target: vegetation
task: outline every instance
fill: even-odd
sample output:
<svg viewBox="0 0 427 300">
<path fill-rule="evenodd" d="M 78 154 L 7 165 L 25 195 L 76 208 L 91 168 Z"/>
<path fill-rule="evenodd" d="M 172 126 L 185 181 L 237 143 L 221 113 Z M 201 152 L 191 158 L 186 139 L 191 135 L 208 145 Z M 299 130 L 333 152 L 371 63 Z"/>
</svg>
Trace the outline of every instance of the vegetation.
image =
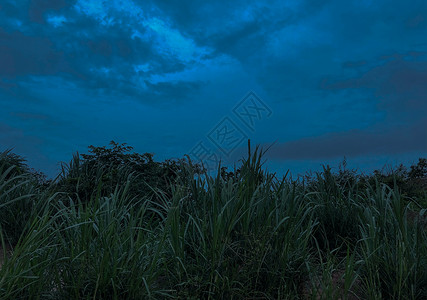
<svg viewBox="0 0 427 300">
<path fill-rule="evenodd" d="M 74 156 L 55 180 L 48 181 L 27 167 L 23 159 L 9 152 L 0 154 L 0 250 L 4 259 L 0 272 L 0 299 L 427 299 L 427 224 L 425 216 L 427 200 L 427 159 L 422 159 L 409 169 L 401 167 L 393 171 L 377 171 L 370 175 L 362 175 L 346 168 L 345 161 L 337 173 L 327 166 L 323 171 L 295 180 L 286 176 L 280 179 L 262 168 L 263 150 L 258 147 L 245 158 L 238 169 L 231 172 L 219 166 L 217 176 L 212 177 L 200 166 L 187 159 L 154 162 L 152 154 L 135 154 L 129 146 L 112 142 L 110 148 L 90 146 L 90 154 Z"/>
</svg>

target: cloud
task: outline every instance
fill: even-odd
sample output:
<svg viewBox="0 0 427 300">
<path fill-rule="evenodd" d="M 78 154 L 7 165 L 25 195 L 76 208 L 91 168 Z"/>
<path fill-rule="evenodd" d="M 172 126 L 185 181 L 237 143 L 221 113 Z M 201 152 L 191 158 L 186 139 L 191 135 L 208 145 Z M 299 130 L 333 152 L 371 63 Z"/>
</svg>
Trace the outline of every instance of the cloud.
<svg viewBox="0 0 427 300">
<path fill-rule="evenodd" d="M 372 155 L 390 155 L 414 152 L 423 152 L 427 155 L 427 121 L 423 120 L 407 127 L 378 130 L 354 130 L 346 132 L 334 133 L 330 133 L 320 136 L 302 139 L 276 145 L 268 152 L 268 156 L 273 159 L 288 160 L 306 160 L 327 159 L 345 157 L 356 157 Z"/>
<path fill-rule="evenodd" d="M 373 123 L 364 128 L 346 129 L 347 122 L 337 123 L 342 127 L 325 133 L 318 133 L 314 136 L 281 143 L 270 151 L 271 158 L 287 160 L 328 159 L 343 157 L 356 157 L 372 155 L 390 155 L 419 152 L 427 154 L 427 123 L 425 117 L 427 113 L 427 62 L 427 53 L 412 51 L 407 53 L 393 53 L 379 57 L 371 61 L 349 61 L 342 64 L 343 68 L 350 69 L 346 79 L 344 76 L 326 77 L 321 79 L 319 85 L 320 90 L 327 92 L 327 96 L 331 99 L 333 94 L 341 95 L 347 91 L 355 91 L 350 102 L 344 102 L 343 107 L 336 104 L 330 107 L 339 114 L 345 114 L 345 110 L 352 110 L 351 105 L 356 103 L 354 97 L 363 97 L 364 101 L 373 103 L 377 110 L 385 112 L 385 117 L 373 119 Z M 358 70 L 355 75 L 351 74 L 351 69 Z M 353 111 L 358 116 L 360 112 Z"/>
<path fill-rule="evenodd" d="M 320 83 L 320 89 L 330 91 L 339 91 L 348 89 L 363 90 L 368 90 L 380 109 L 388 112 L 390 118 L 398 118 L 412 121 L 416 118 L 425 118 L 427 111 L 427 52 L 411 52 L 407 53 L 396 53 L 382 57 L 376 62 L 376 66 L 364 72 L 358 76 L 345 79 L 335 78 L 336 79 L 326 78 L 322 79 Z M 351 67 L 366 66 L 365 62 L 364 64 Z"/>
<path fill-rule="evenodd" d="M 21 128 L 21 134 L 37 137 L 58 153 L 68 146 L 94 139 L 102 141 L 113 135 L 125 139 L 139 137 L 137 127 L 151 121 L 157 125 L 143 135 L 163 136 L 163 129 L 180 140 L 195 143 L 200 130 L 228 113 L 227 108 L 249 90 L 261 93 L 274 111 L 266 126 L 253 134 L 252 140 L 281 141 L 276 157 L 286 159 L 290 157 L 331 157 L 347 153 L 356 157 L 368 153 L 399 153 L 420 149 L 424 146 L 422 137 L 426 106 L 427 45 L 421 41 L 427 34 L 425 1 L 415 0 L 408 3 L 381 0 L 343 1 L 336 0 L 294 1 L 245 1 L 93 0 L 55 0 L 14 1 L 4 0 L 0 5 L 0 67 L 1 119 L 12 128 Z M 153 138 L 153 146 L 163 150 L 162 139 Z M 174 121 L 173 129 L 161 124 L 163 118 Z M 189 120 L 200 122 L 198 126 L 188 125 Z M 36 140 L 26 139 L 30 143 L 37 144 Z"/>
<path fill-rule="evenodd" d="M 177 97 L 186 97 L 187 93 L 199 87 L 202 81 L 193 78 L 174 80 L 168 83 L 165 79 L 175 77 L 170 75 L 182 73 L 199 65 L 207 64 L 212 58 L 204 59 L 211 51 L 205 47 L 198 46 L 195 41 L 175 27 L 164 14 L 147 12 L 141 6 L 130 0 L 122 1 L 53 1 L 39 0 L 25 4 L 29 12 L 29 17 L 16 10 L 15 3 L 7 3 L 4 10 L 11 12 L 6 19 L 4 28 L 0 29 L 0 61 L 1 67 L 0 76 L 8 79 L 7 84 L 3 79 L 0 86 L 7 89 L 9 85 L 31 82 L 35 76 L 39 76 L 41 85 L 44 77 L 53 75 L 72 82 L 91 95 L 113 95 L 125 97 L 136 97 L 140 101 L 147 99 L 148 103 L 162 103 L 169 100 L 175 101 Z M 163 78 L 160 86 L 153 78 Z M 144 69 L 138 68 L 142 65 L 148 66 Z M 16 20 L 20 22 L 18 27 L 15 26 Z M 158 90 L 161 85 L 165 90 Z"/>
<path fill-rule="evenodd" d="M 43 75 L 56 74 L 62 72 L 72 72 L 72 69 L 66 61 L 63 53 L 54 49 L 52 41 L 44 37 L 39 37 L 27 36 L 19 32 L 9 33 L 0 28 L 0 66 L 0 76 L 11 79 L 22 76 L 33 75 Z"/>
<path fill-rule="evenodd" d="M 160 54 L 175 56 L 176 59 L 186 62 L 196 61 L 209 52 L 209 49 L 199 46 L 189 37 L 184 35 L 170 24 L 167 19 L 161 16 L 149 15 L 139 6 L 134 2 L 130 0 L 113 1 L 105 2 L 97 0 L 79 0 L 74 7 L 82 14 L 94 18 L 99 21 L 101 26 L 111 27 L 119 25 L 122 26 L 132 26 L 139 31 L 143 30 L 143 34 L 137 33 L 136 36 L 144 40 L 148 40 L 155 43 L 155 46 Z"/>
<path fill-rule="evenodd" d="M 14 116 L 18 117 L 24 121 L 29 120 L 45 120 L 49 118 L 47 115 L 43 114 L 38 114 L 22 112 L 13 112 L 9 113 L 13 116 Z"/>
<path fill-rule="evenodd" d="M 49 11 L 56 11 L 68 6 L 69 6 L 72 1 L 66 0 L 31 0 L 29 6 L 28 13 L 30 21 L 43 24 L 46 20 L 45 17 L 45 13 Z"/>
</svg>

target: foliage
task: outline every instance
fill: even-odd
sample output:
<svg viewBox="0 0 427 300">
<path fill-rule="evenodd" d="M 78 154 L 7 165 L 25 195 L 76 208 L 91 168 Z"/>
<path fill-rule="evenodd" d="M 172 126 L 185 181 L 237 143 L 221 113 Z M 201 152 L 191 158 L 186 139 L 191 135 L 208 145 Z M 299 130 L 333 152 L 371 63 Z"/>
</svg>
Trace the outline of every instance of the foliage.
<svg viewBox="0 0 427 300">
<path fill-rule="evenodd" d="M 28 225 L 28 223 L 35 212 L 34 209 L 36 206 L 36 195 L 43 193 L 45 183 L 46 185 L 45 176 L 30 169 L 23 158 L 17 155 L 12 153 L 8 150 L 0 154 L 0 229 L 3 229 L 8 243 L 15 244 Z"/>
<path fill-rule="evenodd" d="M 74 201 L 79 200 L 86 203 L 99 196 L 110 196 L 116 189 L 129 181 L 133 182 L 130 186 L 129 195 L 135 197 L 145 197 L 160 202 L 165 196 L 170 197 L 170 186 L 178 178 L 178 174 L 182 168 L 181 166 L 188 163 L 183 159 L 179 160 L 167 160 L 164 162 L 155 162 L 151 153 L 140 154 L 131 152 L 133 148 L 125 144 L 121 144 L 111 141 L 110 148 L 89 146 L 89 150 L 90 154 L 74 155 L 72 161 L 67 165 L 63 165 L 62 172 L 58 182 L 58 189 L 66 192 L 71 196 Z M 201 172 L 201 170 L 197 164 L 194 168 L 196 171 Z"/>
<path fill-rule="evenodd" d="M 423 159 L 407 173 L 399 171 L 392 173 L 391 182 L 385 174 L 361 175 L 342 164 L 337 173 L 327 166 L 322 171 L 301 180 L 293 180 L 285 176 L 280 179 L 262 168 L 264 151 L 258 147 L 241 161 L 241 165 L 231 173 L 219 165 L 217 177 L 210 176 L 188 158 L 160 163 L 154 161 L 152 154 L 141 155 L 130 152 L 132 148 L 112 142 L 111 147 L 91 147 L 89 155 L 75 155 L 59 177 L 47 187 L 38 183 L 30 173 L 14 172 L 15 166 L 0 165 L 0 243 L 5 250 L 8 243 L 13 247 L 12 254 L 3 253 L 5 260 L 0 269 L 0 299 L 351 299 L 425 299 L 427 295 L 427 228 L 424 222 L 426 208 L 418 198 L 408 198 L 402 185 L 425 177 Z M 416 212 L 411 204 L 414 199 L 422 204 Z M 16 237 L 12 244 L 10 236 Z"/>
<path fill-rule="evenodd" d="M 393 188 L 398 188 L 406 200 L 412 202 L 419 209 L 427 206 L 427 158 L 420 158 L 417 164 L 411 165 L 409 170 L 402 164 L 397 167 L 380 170 L 375 170 L 373 175 L 366 176 L 362 179 L 372 185 L 377 181 L 385 184 Z"/>
</svg>

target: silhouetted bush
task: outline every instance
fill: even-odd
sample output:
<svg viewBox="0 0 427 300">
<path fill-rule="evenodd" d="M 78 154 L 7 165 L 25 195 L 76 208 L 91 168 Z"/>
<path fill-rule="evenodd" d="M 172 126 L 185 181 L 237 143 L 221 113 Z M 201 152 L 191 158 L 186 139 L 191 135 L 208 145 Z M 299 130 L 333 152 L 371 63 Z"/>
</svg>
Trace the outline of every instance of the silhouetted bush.
<svg viewBox="0 0 427 300">
<path fill-rule="evenodd" d="M 375 170 L 372 175 L 367 175 L 361 178 L 361 184 L 366 184 L 375 185 L 375 182 L 383 183 L 392 188 L 399 189 L 406 201 L 414 203 L 418 208 L 427 207 L 427 158 L 420 158 L 417 164 L 411 165 L 409 169 L 402 164 L 396 167 L 388 167 L 387 169 L 383 168 L 382 170 Z"/>
<path fill-rule="evenodd" d="M 124 188 L 129 181 L 129 190 L 127 194 L 129 198 L 148 198 L 158 202 L 171 196 L 171 184 L 174 184 L 184 170 L 184 166 L 192 163 L 183 159 L 173 160 L 169 159 L 164 162 L 157 162 L 153 160 L 153 154 L 149 153 L 141 154 L 131 152 L 133 148 L 124 144 L 119 144 L 113 141 L 111 141 L 110 148 L 104 147 L 89 146 L 89 154 L 75 155 L 72 160 L 68 165 L 63 165 L 62 172 L 58 182 L 58 186 L 59 190 L 64 191 L 74 200 L 86 203 L 98 195 L 103 196 L 109 196 L 114 193 L 116 189 Z M 198 164 L 192 164 L 192 169 L 196 170 L 199 174 L 203 171 Z"/>
</svg>

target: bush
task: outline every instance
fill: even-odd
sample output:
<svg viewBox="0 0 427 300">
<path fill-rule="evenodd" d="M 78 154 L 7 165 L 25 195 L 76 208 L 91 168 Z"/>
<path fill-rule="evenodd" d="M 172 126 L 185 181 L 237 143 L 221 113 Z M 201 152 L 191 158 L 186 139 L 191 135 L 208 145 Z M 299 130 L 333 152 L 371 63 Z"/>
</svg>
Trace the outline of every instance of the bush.
<svg viewBox="0 0 427 300">
<path fill-rule="evenodd" d="M 110 144 L 111 148 L 89 146 L 89 154 L 74 155 L 72 161 L 67 165 L 63 165 L 62 172 L 57 184 L 59 190 L 64 191 L 75 201 L 80 201 L 86 204 L 97 196 L 109 196 L 115 192 L 116 188 L 124 186 L 129 181 L 131 182 L 128 193 L 130 198 L 137 197 L 144 197 L 160 203 L 166 198 L 171 196 L 171 185 L 177 180 L 179 173 L 184 169 L 183 166 L 189 164 L 184 159 L 178 160 L 168 160 L 162 163 L 153 161 L 153 154 L 149 153 L 141 154 L 131 152 L 133 148 L 124 144 L 119 144 L 113 141 Z M 198 172 L 203 172 L 197 164 L 192 167 Z"/>
</svg>

